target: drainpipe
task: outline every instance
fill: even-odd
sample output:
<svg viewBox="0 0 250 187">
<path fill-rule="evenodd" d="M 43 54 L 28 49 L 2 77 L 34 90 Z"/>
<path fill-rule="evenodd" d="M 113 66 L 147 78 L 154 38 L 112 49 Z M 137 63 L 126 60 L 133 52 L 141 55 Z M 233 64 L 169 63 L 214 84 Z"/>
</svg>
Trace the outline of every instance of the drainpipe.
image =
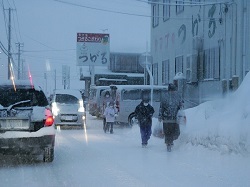
<svg viewBox="0 0 250 187">
<path fill-rule="evenodd" d="M 247 21 L 247 4 L 246 0 L 243 0 L 243 20 L 242 29 L 243 33 L 242 42 L 243 46 L 242 55 L 242 81 L 245 75 L 246 69 L 246 48 L 247 36 L 246 32 L 247 34 L 247 24 L 248 26 Z"/>
<path fill-rule="evenodd" d="M 237 3 L 233 0 L 230 4 L 232 7 L 232 20 L 231 27 L 232 25 L 231 42 L 231 47 L 230 52 L 231 50 L 230 63 L 230 77 L 236 75 L 236 69 L 237 49 Z"/>
</svg>

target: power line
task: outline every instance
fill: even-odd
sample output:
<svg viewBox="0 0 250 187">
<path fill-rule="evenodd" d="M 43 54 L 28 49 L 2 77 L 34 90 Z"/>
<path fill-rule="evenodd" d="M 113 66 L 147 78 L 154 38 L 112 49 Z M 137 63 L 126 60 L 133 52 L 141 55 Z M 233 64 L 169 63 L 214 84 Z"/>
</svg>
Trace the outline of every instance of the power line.
<svg viewBox="0 0 250 187">
<path fill-rule="evenodd" d="M 66 4 L 79 7 L 90 9 L 95 10 L 106 12 L 115 13 L 120 14 L 133 16 L 146 17 L 151 17 L 151 15 L 136 14 L 132 13 L 117 11 L 109 10 L 105 9 L 97 8 L 92 7 L 79 4 L 69 2 L 62 0 L 53 0 L 57 2 Z"/>
<path fill-rule="evenodd" d="M 4 46 L 0 40 L 0 46 L 1 50 L 5 53 L 4 54 L 8 56 L 8 51 Z"/>
<path fill-rule="evenodd" d="M 16 6 L 14 0 L 13 0 L 13 4 L 14 8 L 15 12 L 14 10 L 15 14 L 13 14 L 14 29 L 16 36 L 16 38 L 18 42 L 22 40 L 22 37 L 20 31 L 19 22 L 17 12 Z"/>
<path fill-rule="evenodd" d="M 35 56 L 23 54 L 23 56 L 27 57 L 25 58 L 30 58 L 43 59 L 47 59 L 61 61 L 63 60 L 68 61 L 72 60 L 72 58 L 59 58 L 55 57 L 41 56 Z"/>
<path fill-rule="evenodd" d="M 59 50 L 58 48 L 58 50 L 56 49 L 54 50 L 23 50 L 23 52 L 33 52 L 31 53 L 36 52 L 56 52 L 69 51 L 76 51 L 76 49 L 63 49 Z"/>
<path fill-rule="evenodd" d="M 232 3 L 230 2 L 221 1 L 219 2 L 203 2 L 205 3 L 190 1 L 178 1 L 178 4 L 177 1 L 174 3 L 166 3 L 156 2 L 152 0 L 151 1 L 145 0 L 135 0 L 137 1 L 146 3 L 151 4 L 158 5 L 162 5 L 177 6 L 201 6 L 212 5 L 219 4 Z"/>
<path fill-rule="evenodd" d="M 44 46 L 53 50 L 55 50 L 55 49 L 37 40 L 27 35 L 23 34 L 23 35 L 32 40 Z"/>
<path fill-rule="evenodd" d="M 6 16 L 5 11 L 6 10 L 4 6 L 3 0 L 2 1 L 3 13 L 5 25 L 6 37 L 8 38 L 7 24 Z"/>
<path fill-rule="evenodd" d="M 21 41 L 22 41 L 22 37 L 20 31 L 20 26 L 17 12 L 16 6 L 14 0 L 13 1 L 14 8 L 16 11 L 15 10 L 16 15 L 15 13 L 16 17 L 17 23 L 19 36 Z M 15 26 L 15 25 L 14 24 L 14 26 Z"/>
<path fill-rule="evenodd" d="M 114 13 L 126 15 L 135 16 L 145 17 L 154 18 L 165 18 L 162 16 L 157 16 L 149 15 L 137 14 L 129 13 L 118 11 L 114 11 L 105 9 L 97 8 L 92 7 L 79 4 L 69 2 L 62 0 L 53 0 L 57 2 L 66 4 L 74 6 L 79 7 L 96 10 L 99 11 L 109 12 Z M 230 3 L 228 2 L 216 2 L 212 3 L 194 4 L 171 3 L 166 3 L 154 2 L 150 2 L 150 4 L 166 5 L 177 6 L 177 5 L 184 6 L 192 6 L 196 5 L 199 6 L 212 5 L 217 4 L 221 4 Z M 193 17 L 187 18 L 189 17 L 183 18 L 175 17 L 171 17 L 171 19 L 176 20 L 185 20 L 183 19 L 191 20 L 192 18 Z M 148 1 L 144 0 L 136 0 L 142 2 L 149 3 Z M 209 18 L 208 18 L 206 19 L 205 19 L 202 21 L 209 20 Z"/>
</svg>

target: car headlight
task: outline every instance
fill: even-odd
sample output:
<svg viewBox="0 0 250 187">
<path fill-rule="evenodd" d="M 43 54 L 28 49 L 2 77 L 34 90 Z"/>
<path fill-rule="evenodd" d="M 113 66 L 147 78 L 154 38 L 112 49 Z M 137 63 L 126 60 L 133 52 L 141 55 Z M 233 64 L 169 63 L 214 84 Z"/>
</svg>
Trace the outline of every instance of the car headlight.
<svg viewBox="0 0 250 187">
<path fill-rule="evenodd" d="M 85 109 L 83 104 L 83 100 L 79 100 L 79 104 L 80 106 L 78 110 L 78 112 L 85 112 Z"/>
<path fill-rule="evenodd" d="M 57 106 L 57 105 L 54 101 L 52 104 L 52 110 L 53 116 L 57 116 L 60 110 L 59 109 Z"/>
</svg>

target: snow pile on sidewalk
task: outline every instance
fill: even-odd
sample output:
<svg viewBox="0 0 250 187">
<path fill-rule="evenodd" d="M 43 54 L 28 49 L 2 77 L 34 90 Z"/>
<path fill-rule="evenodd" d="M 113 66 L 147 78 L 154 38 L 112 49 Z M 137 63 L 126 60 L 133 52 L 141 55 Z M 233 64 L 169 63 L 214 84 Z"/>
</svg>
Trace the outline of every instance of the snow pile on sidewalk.
<svg viewBox="0 0 250 187">
<path fill-rule="evenodd" d="M 189 143 L 193 145 L 202 145 L 206 147 L 226 153 L 229 152 L 241 153 L 242 154 L 246 153 L 250 153 L 250 101 L 249 97 L 250 91 L 250 73 L 248 73 L 240 86 L 237 91 L 223 99 L 217 100 L 212 101 L 204 103 L 196 107 L 186 110 L 187 124 L 185 128 L 182 133 L 179 141 Z"/>
</svg>

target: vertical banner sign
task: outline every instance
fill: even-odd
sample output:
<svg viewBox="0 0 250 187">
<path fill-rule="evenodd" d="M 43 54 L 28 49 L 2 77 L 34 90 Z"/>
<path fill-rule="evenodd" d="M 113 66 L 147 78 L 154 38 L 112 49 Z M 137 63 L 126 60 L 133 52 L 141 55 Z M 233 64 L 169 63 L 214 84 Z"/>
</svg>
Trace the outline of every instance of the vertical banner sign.
<svg viewBox="0 0 250 187">
<path fill-rule="evenodd" d="M 62 85 L 64 85 L 64 88 L 69 88 L 70 84 L 70 67 L 66 65 L 63 65 L 62 68 Z"/>
<path fill-rule="evenodd" d="M 107 65 L 109 61 L 110 57 L 110 39 L 109 34 L 91 33 L 77 33 L 77 65 L 80 66 L 91 66 L 89 65 L 96 66 L 94 65 L 99 66 Z"/>
</svg>

